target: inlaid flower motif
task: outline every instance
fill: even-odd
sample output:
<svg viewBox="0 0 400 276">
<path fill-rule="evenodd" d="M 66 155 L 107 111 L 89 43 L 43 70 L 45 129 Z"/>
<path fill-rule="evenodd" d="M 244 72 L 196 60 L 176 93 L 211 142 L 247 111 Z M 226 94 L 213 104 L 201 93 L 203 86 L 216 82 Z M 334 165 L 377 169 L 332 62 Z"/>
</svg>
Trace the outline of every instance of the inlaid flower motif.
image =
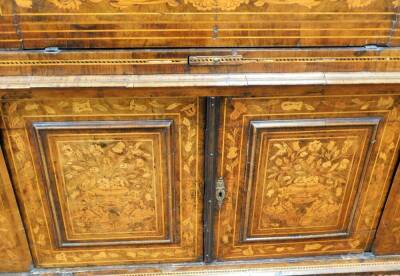
<svg viewBox="0 0 400 276">
<path fill-rule="evenodd" d="M 92 109 L 89 101 L 85 101 L 83 102 L 73 102 L 72 107 L 74 113 L 91 112 L 94 110 Z"/>
<path fill-rule="evenodd" d="M 360 8 L 368 6 L 377 0 L 347 0 L 347 5 L 348 3 L 349 8 Z"/>
<path fill-rule="evenodd" d="M 57 7 L 61 9 L 68 10 L 79 10 L 80 6 L 83 3 L 79 0 L 47 0 L 56 6 Z"/>
<path fill-rule="evenodd" d="M 154 168 L 151 144 L 138 141 L 89 140 L 85 141 L 63 142 L 60 146 L 60 162 L 62 167 L 66 192 L 73 224 L 78 233 L 94 233 L 112 231 L 133 231 L 152 230 L 155 226 L 155 200 L 153 196 L 154 188 L 153 172 Z"/>
<path fill-rule="evenodd" d="M 351 164 L 358 147 L 353 138 L 332 140 L 324 139 L 303 140 L 274 142 L 270 148 L 270 154 L 266 165 L 264 202 L 269 202 L 268 204 L 261 206 L 263 214 L 260 222 L 262 227 L 290 227 L 323 225 L 337 219 L 341 203 L 347 183 L 347 176 L 350 172 Z M 322 212 L 324 216 L 315 216 L 316 212 Z"/>
<path fill-rule="evenodd" d="M 219 9 L 226 10 L 230 8 L 231 10 L 237 8 L 241 3 L 247 1 L 245 0 L 236 0 L 230 1 L 233 3 L 229 3 L 229 1 L 219 0 L 221 1 L 209 0 L 185 0 L 186 5 L 187 4 L 191 4 L 197 9 L 203 11 Z"/>
<path fill-rule="evenodd" d="M 291 5 L 295 4 L 309 8 L 311 8 L 320 4 L 321 2 L 321 0 L 258 0 L 254 2 L 255 6 L 262 6 L 266 4 L 280 4 Z"/>
<path fill-rule="evenodd" d="M 109 0 L 108 2 L 110 6 L 120 9 L 126 9 L 136 5 L 153 5 L 166 4 L 173 7 L 183 4 L 191 5 L 200 11 L 233 11 L 238 9 L 241 5 L 250 4 L 257 7 L 261 7 L 265 5 L 297 5 L 311 9 L 319 5 L 324 1 L 320 0 Z M 45 0 L 54 5 L 58 8 L 64 10 L 79 10 L 82 4 L 98 4 L 106 2 L 105 0 Z M 347 4 L 348 8 L 353 9 L 367 7 L 378 0 L 331 0 L 331 2 L 337 2 Z M 33 0 L 14 0 L 19 7 L 26 8 L 32 8 Z M 393 6 L 397 8 L 400 4 L 400 0 L 393 0 Z"/>
</svg>

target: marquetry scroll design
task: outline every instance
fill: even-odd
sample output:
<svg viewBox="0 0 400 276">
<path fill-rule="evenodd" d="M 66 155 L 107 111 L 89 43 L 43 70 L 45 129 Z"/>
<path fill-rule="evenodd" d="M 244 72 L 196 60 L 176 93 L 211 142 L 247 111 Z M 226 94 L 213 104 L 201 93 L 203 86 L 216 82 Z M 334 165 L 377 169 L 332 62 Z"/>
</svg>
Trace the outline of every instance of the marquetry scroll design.
<svg viewBox="0 0 400 276">
<path fill-rule="evenodd" d="M 84 97 L 81 91 L 76 90 L 76 97 L 65 99 L 54 98 L 4 101 L 2 105 L 3 117 L 13 175 L 18 196 L 22 203 L 35 262 L 41 267 L 80 266 L 87 265 L 192 261 L 201 259 L 202 240 L 201 211 L 203 183 L 202 178 L 202 99 L 190 97 L 167 98 L 123 97 Z M 100 224 L 96 230 L 92 224 Z M 71 224 L 67 221 L 71 216 Z"/>
<path fill-rule="evenodd" d="M 166 4 L 173 7 L 190 4 L 194 6 L 197 10 L 202 11 L 218 10 L 225 11 L 231 11 L 235 10 L 242 5 L 252 5 L 256 7 L 262 7 L 265 5 L 298 5 L 306 8 L 311 9 L 322 4 L 323 0 L 241 0 L 216 0 L 218 1 L 210 0 L 206 1 L 202 0 L 117 0 L 115 1 L 108 1 L 110 6 L 115 8 L 124 9 L 137 5 L 155 5 Z M 104 0 L 45 0 L 56 7 L 62 10 L 71 10 L 69 11 L 79 10 L 82 4 L 89 4 L 96 5 L 104 3 Z M 349 9 L 367 7 L 378 0 L 334 0 L 332 1 L 340 3 L 345 2 Z M 14 0 L 19 7 L 26 8 L 32 8 L 33 0 Z M 392 3 L 396 7 L 400 5 L 399 1 L 393 0 Z"/>
<path fill-rule="evenodd" d="M 246 174 L 247 196 L 244 205 L 245 214 L 242 232 L 244 241 L 256 241 L 280 239 L 294 239 L 349 235 L 350 231 L 352 213 L 358 204 L 354 199 L 358 189 L 364 165 L 371 143 L 374 139 L 376 128 L 379 123 L 379 118 L 369 118 L 365 119 L 343 119 L 336 121 L 328 119 L 277 121 L 250 121 L 250 133 L 247 158 L 249 158 Z"/>
<path fill-rule="evenodd" d="M 399 95 L 390 94 L 370 95 L 366 94 L 354 96 L 350 93 L 338 95 L 302 95 L 287 97 L 281 88 L 279 96 L 256 98 L 236 98 L 226 99 L 222 112 L 221 141 L 219 173 L 225 180 L 227 196 L 217 219 L 218 223 L 216 237 L 216 255 L 219 260 L 248 259 L 328 254 L 359 253 L 365 251 L 370 245 L 373 238 L 398 153 L 400 132 Z M 248 144 L 253 134 L 249 127 L 252 122 L 273 122 L 278 125 L 286 121 L 299 122 L 291 127 L 283 127 L 281 136 L 277 129 L 271 126 L 261 131 L 259 139 L 253 140 L 254 146 Z M 254 203 L 254 216 L 265 224 L 252 224 L 252 209 L 249 213 L 250 223 L 246 226 L 244 202 Z M 261 178 L 257 179 L 256 173 L 250 181 L 248 172 L 257 170 L 256 162 L 249 165 L 249 154 L 261 159 L 260 172 Z M 263 183 L 265 189 L 254 192 L 254 185 L 249 188 L 248 183 Z M 315 126 L 315 120 L 327 120 L 323 125 Z M 371 125 L 362 120 L 380 120 Z M 301 125 L 302 119 L 310 122 L 309 126 Z M 282 194 L 284 190 L 291 195 L 283 199 Z M 320 233 L 313 232 L 312 227 L 320 227 Z M 343 184 L 343 178 L 347 174 L 351 178 Z M 308 190 L 307 196 L 302 197 L 301 191 Z M 331 226 L 324 215 L 333 220 Z M 265 203 L 260 204 L 260 196 L 264 197 Z M 262 133 L 267 136 L 261 144 Z M 312 215 L 308 208 L 316 208 Z M 376 128 L 376 140 L 372 137 Z M 334 126 L 334 122 L 341 122 L 338 126 Z M 347 215 L 341 210 L 348 210 Z M 247 152 L 253 148 L 254 153 Z"/>
</svg>

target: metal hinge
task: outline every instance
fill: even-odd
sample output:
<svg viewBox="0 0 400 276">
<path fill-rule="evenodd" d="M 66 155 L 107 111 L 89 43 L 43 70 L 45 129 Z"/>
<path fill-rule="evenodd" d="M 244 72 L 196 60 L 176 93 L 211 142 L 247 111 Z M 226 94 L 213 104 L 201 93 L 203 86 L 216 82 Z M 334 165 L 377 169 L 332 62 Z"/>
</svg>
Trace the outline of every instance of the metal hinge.
<svg viewBox="0 0 400 276">
<path fill-rule="evenodd" d="M 45 48 L 43 52 L 45 53 L 56 54 L 62 51 L 57 47 L 48 47 L 46 48 Z"/>
<path fill-rule="evenodd" d="M 226 195 L 224 179 L 221 177 L 217 179 L 216 186 L 216 200 L 219 208 L 221 208 L 222 205 Z"/>
<path fill-rule="evenodd" d="M 240 65 L 246 62 L 241 55 L 230 55 L 226 56 L 189 56 L 188 61 L 189 65 L 204 66 L 213 66 L 234 65 Z"/>
</svg>

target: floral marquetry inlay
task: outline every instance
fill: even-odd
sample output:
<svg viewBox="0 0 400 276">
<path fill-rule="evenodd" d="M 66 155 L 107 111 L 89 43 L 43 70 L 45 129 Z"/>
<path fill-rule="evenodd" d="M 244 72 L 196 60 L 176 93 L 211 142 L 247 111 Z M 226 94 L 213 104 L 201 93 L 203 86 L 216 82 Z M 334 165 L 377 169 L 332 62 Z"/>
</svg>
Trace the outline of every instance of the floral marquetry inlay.
<svg viewBox="0 0 400 276">
<path fill-rule="evenodd" d="M 276 228 L 285 227 L 283 228 L 332 225 L 337 222 L 353 161 L 360 145 L 358 137 L 347 137 L 349 138 L 312 139 L 314 138 L 283 141 L 272 141 L 267 145 L 269 149 L 268 158 L 265 169 L 263 183 L 264 188 L 262 212 L 260 224 L 260 229 Z"/>
<path fill-rule="evenodd" d="M 155 170 L 153 145 L 152 140 L 135 141 L 131 137 L 125 140 L 71 141 L 58 141 L 57 146 L 61 170 L 63 177 L 68 213 L 68 217 L 71 221 L 71 227 L 75 234 L 101 234 L 108 233 L 112 235 L 119 233 L 132 233 L 144 231 L 157 231 L 155 193 L 157 177 Z"/>
<path fill-rule="evenodd" d="M 363 160 L 367 158 L 369 143 L 373 136 L 373 128 L 378 121 L 372 118 L 368 121 L 362 120 L 355 122 L 350 119 L 344 119 L 336 122 L 328 120 L 297 120 L 291 125 L 290 121 L 260 121 L 250 122 L 251 132 L 249 143 L 250 154 L 246 177 L 249 193 L 244 207 L 245 211 L 244 226 L 244 240 L 259 239 L 270 240 L 276 237 L 290 239 L 294 236 L 303 235 L 316 237 L 321 234 L 325 235 L 347 235 L 351 222 L 352 211 L 357 205 L 355 198 L 360 182 L 364 164 Z M 358 124 L 350 128 L 345 125 Z M 302 129 L 296 129 L 300 124 Z M 259 155 L 254 154 L 259 151 Z"/>
<path fill-rule="evenodd" d="M 48 176 L 48 190 L 53 195 L 51 199 L 60 246 L 75 242 L 96 245 L 100 241 L 123 241 L 131 243 L 138 243 L 151 240 L 155 242 L 171 242 L 173 238 L 171 234 L 172 204 L 175 195 L 171 195 L 171 168 L 173 155 L 170 151 L 171 121 L 167 120 L 155 121 L 141 121 L 102 122 L 103 128 L 91 122 L 68 122 L 64 128 L 57 123 L 36 123 L 32 126 L 36 131 L 42 159 L 48 168 L 43 172 Z M 104 128 L 110 128 L 117 125 L 118 129 L 105 131 Z"/>
<path fill-rule="evenodd" d="M 45 0 L 61 10 L 79 10 L 82 4 L 87 4 L 98 5 L 106 3 L 115 8 L 124 9 L 137 5 L 156 5 L 165 4 L 174 7 L 189 4 L 193 6 L 200 11 L 220 10 L 221 11 L 231 11 L 235 10 L 242 5 L 251 5 L 255 7 L 260 7 L 272 5 L 297 5 L 310 9 L 323 4 L 324 0 L 117 0 L 113 1 L 101 0 Z M 348 8 L 363 8 L 372 4 L 377 0 L 332 0 L 329 2 L 337 2 L 337 4 L 345 3 Z M 32 8 L 33 2 L 32 0 L 15 0 L 18 6 L 25 8 Z M 398 6 L 399 4 L 397 0 L 393 0 L 393 5 Z"/>
<path fill-rule="evenodd" d="M 12 148 L 14 175 L 18 175 L 16 186 L 21 193 L 25 211 L 36 264 L 47 267 L 173 262 L 199 261 L 202 253 L 202 201 L 203 181 L 202 143 L 203 115 L 201 111 L 203 100 L 195 97 L 160 97 L 156 98 L 130 97 L 82 97 L 82 90 L 74 90 L 76 97 L 61 99 L 33 99 L 26 101 L 15 100 L 3 104 L 3 118 L 7 125 L 7 133 Z"/>
<path fill-rule="evenodd" d="M 225 180 L 226 196 L 217 218 L 216 253 L 218 260 L 234 260 L 324 255 L 329 254 L 360 253 L 370 248 L 383 204 L 394 162 L 398 152 L 399 130 L 397 98 L 387 95 L 315 95 L 302 94 L 298 96 L 288 97 L 278 89 L 273 97 L 234 97 L 225 99 L 221 126 L 219 174 Z"/>
</svg>

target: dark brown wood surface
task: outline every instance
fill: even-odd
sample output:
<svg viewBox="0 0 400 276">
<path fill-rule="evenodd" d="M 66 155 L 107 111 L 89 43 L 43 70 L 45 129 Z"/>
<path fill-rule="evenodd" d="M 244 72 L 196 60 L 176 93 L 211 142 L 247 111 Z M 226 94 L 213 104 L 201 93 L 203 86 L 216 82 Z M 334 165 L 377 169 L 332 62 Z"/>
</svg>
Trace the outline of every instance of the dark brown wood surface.
<svg viewBox="0 0 400 276">
<path fill-rule="evenodd" d="M 223 0 L 213 1 L 191 0 L 134 0 L 130 1 L 124 0 L 109 1 L 99 0 L 0 0 L 2 22 L 7 27 L 0 30 L 0 42 L 2 47 L 26 49 L 51 47 L 72 48 L 191 47 L 236 47 L 289 46 L 293 47 L 310 46 L 352 46 L 374 44 L 394 46 L 399 44 L 397 15 L 400 3 L 396 0 L 333 0 L 329 1 L 319 0 Z"/>
<path fill-rule="evenodd" d="M 226 197 L 217 216 L 217 223 L 215 252 L 218 260 L 234 260 L 324 255 L 329 254 L 358 253 L 369 251 L 371 246 L 390 182 L 390 177 L 396 164 L 399 149 L 400 123 L 398 115 L 400 98 L 398 93 L 354 95 L 352 90 L 344 88 L 340 92 L 347 91 L 347 95 L 319 95 L 307 93 L 289 97 L 283 88 L 279 88 L 279 95 L 256 98 L 246 97 L 225 99 L 221 113 L 219 175 L 225 179 Z"/>
<path fill-rule="evenodd" d="M 25 233 L 12 186 L 10 180 L 1 148 L 0 151 L 0 272 L 21 272 L 29 270 L 31 265 L 32 261 Z"/>
</svg>

